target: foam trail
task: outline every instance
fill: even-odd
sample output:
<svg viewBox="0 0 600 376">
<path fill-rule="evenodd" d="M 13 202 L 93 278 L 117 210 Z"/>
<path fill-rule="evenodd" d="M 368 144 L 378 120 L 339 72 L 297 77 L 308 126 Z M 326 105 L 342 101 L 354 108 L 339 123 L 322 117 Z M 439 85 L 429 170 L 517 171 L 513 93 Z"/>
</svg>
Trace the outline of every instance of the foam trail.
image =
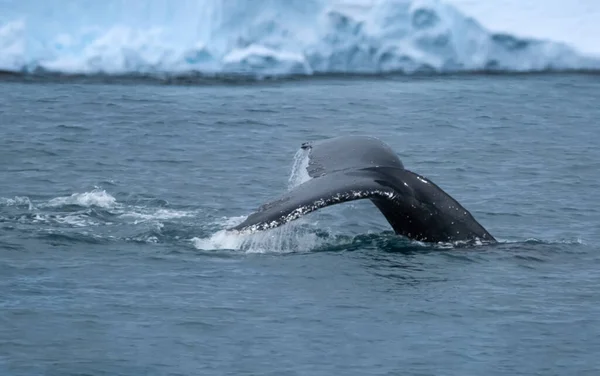
<svg viewBox="0 0 600 376">
<path fill-rule="evenodd" d="M 492 32 L 451 4 L 436 0 L 186 0 L 174 2 L 165 0 L 132 1 L 116 0 L 70 0 L 41 2 L 36 0 L 0 0 L 0 70 L 25 73 L 41 70 L 61 73 L 177 75 L 195 72 L 206 74 L 241 74 L 258 77 L 269 75 L 352 73 L 425 72 L 434 73 L 487 70 L 528 72 L 532 71 L 600 69 L 600 58 L 587 56 L 571 46 L 547 40 L 535 40 L 506 31 L 502 33 Z M 596 29 L 587 32 L 591 35 L 598 35 Z"/>
</svg>

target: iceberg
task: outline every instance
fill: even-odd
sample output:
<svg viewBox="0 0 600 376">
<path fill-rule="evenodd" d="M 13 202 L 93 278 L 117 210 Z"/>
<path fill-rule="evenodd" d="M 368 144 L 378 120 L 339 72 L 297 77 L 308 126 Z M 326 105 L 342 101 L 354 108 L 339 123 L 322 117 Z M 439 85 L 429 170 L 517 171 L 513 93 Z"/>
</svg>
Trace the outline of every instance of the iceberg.
<svg viewBox="0 0 600 376">
<path fill-rule="evenodd" d="M 492 32 L 452 3 L 436 0 L 184 0 L 175 2 L 164 0 L 69 0 L 48 2 L 31 0 L 0 0 L 0 70 L 22 74 L 41 72 L 68 74 L 143 75 L 180 75 L 184 74 L 272 76 L 331 74 L 440 73 L 489 71 L 508 72 L 526 72 L 600 69 L 600 57 L 587 55 L 562 42 L 517 36 L 507 32 Z"/>
</svg>

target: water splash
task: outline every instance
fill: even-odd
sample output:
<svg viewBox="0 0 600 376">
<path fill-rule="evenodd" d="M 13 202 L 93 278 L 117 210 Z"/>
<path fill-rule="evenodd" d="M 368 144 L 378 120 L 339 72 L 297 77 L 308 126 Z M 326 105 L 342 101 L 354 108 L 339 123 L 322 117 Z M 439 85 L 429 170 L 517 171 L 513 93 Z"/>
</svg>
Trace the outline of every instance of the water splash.
<svg viewBox="0 0 600 376">
<path fill-rule="evenodd" d="M 308 173 L 307 169 L 309 161 L 309 150 L 300 148 L 295 154 L 293 163 L 290 175 L 288 179 L 288 191 L 303 183 L 311 179 Z"/>
<path fill-rule="evenodd" d="M 318 231 L 318 223 L 308 221 L 303 219 L 299 220 L 274 229 L 252 233 L 240 233 L 224 229 L 220 230 L 205 238 L 195 237 L 190 240 L 197 249 L 204 250 L 234 250 L 243 251 L 249 253 L 285 253 L 309 251 L 327 244 L 328 238 Z M 240 217 L 226 218 L 225 221 L 220 221 L 226 229 L 242 222 L 247 217 Z"/>
<path fill-rule="evenodd" d="M 303 251 L 310 250 L 323 245 L 325 241 L 313 228 L 317 222 L 309 222 L 308 217 L 303 217 L 277 228 L 253 233 L 240 233 L 224 230 L 218 231 L 207 238 L 193 238 L 192 242 L 197 249 L 206 250 L 219 250 L 223 249 L 234 250 L 240 250 L 252 253 L 277 252 L 282 253 Z M 309 161 L 309 150 L 300 149 L 295 153 L 288 181 L 288 191 L 311 179 L 308 173 L 307 168 Z M 239 217 L 227 218 L 220 224 L 227 228 L 232 227 L 242 222 L 247 217 Z"/>
</svg>

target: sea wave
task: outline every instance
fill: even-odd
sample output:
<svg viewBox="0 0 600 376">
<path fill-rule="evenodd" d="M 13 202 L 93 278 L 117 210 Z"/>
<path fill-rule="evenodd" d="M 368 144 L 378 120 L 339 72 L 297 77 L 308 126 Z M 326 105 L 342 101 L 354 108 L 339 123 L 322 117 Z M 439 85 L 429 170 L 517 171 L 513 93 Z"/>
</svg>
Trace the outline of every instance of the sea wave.
<svg viewBox="0 0 600 376">
<path fill-rule="evenodd" d="M 0 6 L 0 70 L 22 74 L 37 73 L 174 76 L 195 73 L 203 75 L 244 75 L 253 77 L 327 74 L 438 73 L 484 71 L 519 72 L 600 70 L 600 58 L 588 56 L 563 43 L 492 32 L 451 4 L 436 0 L 329 1 L 321 0 L 212 0 L 169 2 L 164 0 L 138 1 L 108 0 L 100 3 L 92 0 L 49 2 L 4 0 Z"/>
</svg>

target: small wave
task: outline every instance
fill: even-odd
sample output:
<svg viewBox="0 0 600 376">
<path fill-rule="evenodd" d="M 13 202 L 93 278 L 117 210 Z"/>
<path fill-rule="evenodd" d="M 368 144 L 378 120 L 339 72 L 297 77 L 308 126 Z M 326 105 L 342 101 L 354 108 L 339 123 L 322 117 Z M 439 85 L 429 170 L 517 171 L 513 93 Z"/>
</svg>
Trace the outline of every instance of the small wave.
<svg viewBox="0 0 600 376">
<path fill-rule="evenodd" d="M 540 244 L 538 243 L 545 244 L 556 244 L 577 245 L 585 245 L 587 244 L 584 240 L 580 238 L 572 239 L 564 239 L 548 240 L 546 241 L 538 239 L 533 238 L 525 240 L 525 243 Z"/>
<path fill-rule="evenodd" d="M 96 189 L 92 191 L 81 193 L 74 193 L 70 196 L 58 197 L 50 200 L 45 206 L 56 208 L 66 206 L 94 207 L 105 208 L 111 208 L 115 206 L 117 202 L 115 198 L 104 190 Z"/>
<path fill-rule="evenodd" d="M 26 206 L 30 211 L 34 209 L 34 206 L 29 198 L 30 197 L 22 196 L 16 196 L 13 198 L 5 198 L 1 197 L 0 200 L 0 205 L 3 206 L 10 206 L 21 207 Z"/>
<path fill-rule="evenodd" d="M 546 239 L 532 238 L 528 238 L 523 240 L 507 239 L 498 239 L 498 244 L 504 244 L 508 245 L 513 244 L 533 244 L 531 245 L 539 244 L 554 245 L 558 244 L 571 245 L 584 245 L 588 244 L 581 238 L 563 239 Z"/>
<path fill-rule="evenodd" d="M 159 225 L 157 228 L 138 234 L 134 236 L 128 236 L 123 238 L 126 242 L 143 243 L 154 244 L 161 243 L 161 239 L 165 237 L 161 233 L 161 228 Z"/>
<path fill-rule="evenodd" d="M 98 244 L 104 244 L 111 241 L 111 237 L 102 236 L 102 235 L 85 232 L 65 232 L 47 231 L 39 234 L 38 233 L 38 237 L 45 239 L 52 245 L 63 245 L 75 243 Z"/>
<path fill-rule="evenodd" d="M 74 214 L 68 215 L 62 217 L 57 215 L 54 220 L 59 224 L 71 226 L 76 227 L 83 227 L 96 226 L 100 224 L 100 223 L 96 221 L 91 218 L 86 214 Z"/>
<path fill-rule="evenodd" d="M 5 250 L 12 250 L 21 251 L 25 249 L 25 248 L 23 245 L 15 243 L 0 240 L 0 249 Z"/>
<path fill-rule="evenodd" d="M 51 214 L 37 213 L 27 219 L 33 224 L 45 224 L 69 227 L 87 227 L 100 225 L 101 223 L 90 217 L 89 213 L 62 214 Z M 25 222 L 26 216 L 21 216 L 21 222 Z"/>
<path fill-rule="evenodd" d="M 193 212 L 177 210 L 167 209 L 162 209 L 154 210 L 146 208 L 137 208 L 137 211 L 129 211 L 125 213 L 119 215 L 119 217 L 125 219 L 130 218 L 134 220 L 134 224 L 150 221 L 176 219 L 190 217 L 194 216 Z"/>
</svg>

